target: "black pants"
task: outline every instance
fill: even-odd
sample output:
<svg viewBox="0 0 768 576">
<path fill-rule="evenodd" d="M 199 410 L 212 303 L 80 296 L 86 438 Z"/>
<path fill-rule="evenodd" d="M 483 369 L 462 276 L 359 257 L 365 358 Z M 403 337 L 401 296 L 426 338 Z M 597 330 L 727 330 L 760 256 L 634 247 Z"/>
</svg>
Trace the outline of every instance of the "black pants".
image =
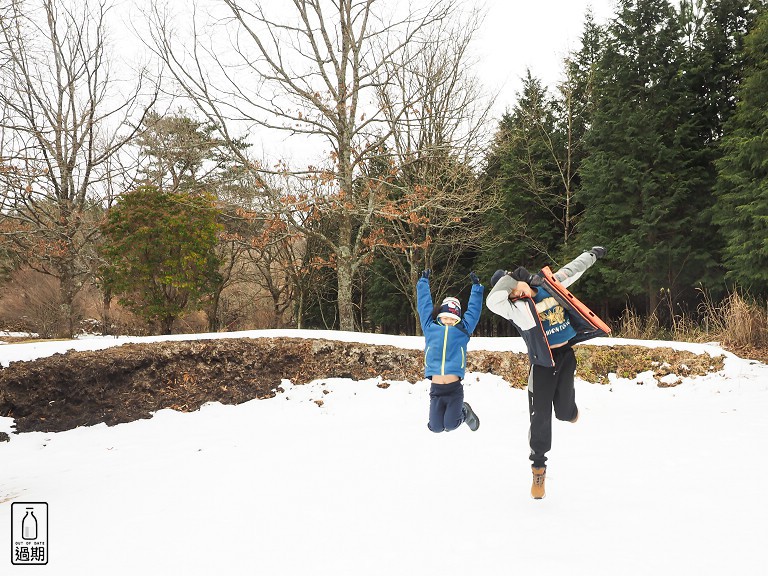
<svg viewBox="0 0 768 576">
<path fill-rule="evenodd" d="M 462 381 L 461 380 L 448 384 L 431 384 L 430 393 L 430 404 L 428 428 L 433 432 L 451 431 L 459 427 L 464 422 L 463 407 L 464 394 Z"/>
<path fill-rule="evenodd" d="M 554 368 L 533 365 L 530 369 L 528 387 L 530 422 L 529 440 L 531 452 L 530 459 L 535 467 L 544 467 L 547 459 L 545 455 L 551 448 L 552 436 L 552 409 L 558 420 L 569 421 L 576 417 L 578 411 L 575 400 L 574 378 L 576 366 L 575 355 L 571 346 L 567 345 L 552 350 L 555 366 Z"/>
</svg>

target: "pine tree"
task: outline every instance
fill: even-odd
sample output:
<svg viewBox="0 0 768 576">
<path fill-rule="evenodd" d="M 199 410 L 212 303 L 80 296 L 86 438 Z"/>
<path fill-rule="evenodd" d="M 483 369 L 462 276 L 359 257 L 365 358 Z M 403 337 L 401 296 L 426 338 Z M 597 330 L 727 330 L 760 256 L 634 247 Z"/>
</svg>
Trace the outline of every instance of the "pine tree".
<svg viewBox="0 0 768 576">
<path fill-rule="evenodd" d="M 738 101 L 735 112 L 726 126 L 722 144 L 723 156 L 718 163 L 719 175 L 717 186 L 718 202 L 715 219 L 727 241 L 723 260 L 728 271 L 727 278 L 746 288 L 765 294 L 768 283 L 768 116 L 766 112 L 766 97 L 768 86 L 768 12 L 763 12 L 753 30 L 747 35 L 745 43 L 746 68 L 743 82 L 738 92 Z"/>
<path fill-rule="evenodd" d="M 569 247 L 583 207 L 575 200 L 580 181 L 580 166 L 586 154 L 585 137 L 592 120 L 594 70 L 600 54 L 604 36 L 604 30 L 595 23 L 591 12 L 587 12 L 579 50 L 570 55 L 564 62 L 564 77 L 559 83 L 553 97 L 528 70 L 517 104 L 511 112 L 503 116 L 487 159 L 486 178 L 496 186 L 501 200 L 500 208 L 484 220 L 498 238 L 496 250 L 486 250 L 477 263 L 481 273 L 491 274 L 496 267 L 522 264 L 536 269 L 546 263 L 557 265 L 574 250 Z"/>
<path fill-rule="evenodd" d="M 700 264 L 700 281 L 714 293 L 722 291 L 723 269 L 719 255 L 723 251 L 724 239 L 713 222 L 715 200 L 716 162 L 722 154 L 721 140 L 725 124 L 732 115 L 735 108 L 736 90 L 742 79 L 744 65 L 743 40 L 748 30 L 755 22 L 756 2 L 748 0 L 684 0 L 681 4 L 680 13 L 683 36 L 687 49 L 683 81 L 690 96 L 691 112 L 687 118 L 687 139 L 679 141 L 690 156 L 690 172 L 697 168 L 698 180 L 691 183 L 699 213 L 690 232 L 698 251 L 691 257 Z"/>
<path fill-rule="evenodd" d="M 559 144 L 553 147 L 561 157 L 558 161 L 562 187 L 561 193 L 564 209 L 561 227 L 562 233 L 562 251 L 565 259 L 572 255 L 573 249 L 570 245 L 584 207 L 576 201 L 577 192 L 580 186 L 580 168 L 587 154 L 586 138 L 594 112 L 594 82 L 595 70 L 600 58 L 605 35 L 603 28 L 595 23 L 590 9 L 585 16 L 584 28 L 581 37 L 581 47 L 566 58 L 564 77 L 557 87 L 558 91 L 555 101 L 556 111 L 556 121 L 554 138 Z"/>
<path fill-rule="evenodd" d="M 766 1 L 761 0 L 682 0 L 680 9 L 681 19 L 685 39 L 690 51 L 690 66 L 687 71 L 691 84 L 698 90 L 697 97 L 702 101 L 698 116 L 702 121 L 702 135 L 710 143 L 715 143 L 723 136 L 723 128 L 735 109 L 736 92 L 743 76 L 745 62 L 744 39 L 749 30 L 754 27 L 757 15 Z M 716 145 L 711 153 L 720 154 Z"/>
<path fill-rule="evenodd" d="M 695 103 L 685 82 L 686 55 L 677 13 L 667 0 L 622 0 L 617 16 L 608 29 L 608 42 L 596 70 L 596 109 L 588 138 L 589 154 L 582 168 L 582 186 L 578 198 L 586 207 L 580 230 L 582 245 L 603 244 L 609 246 L 611 257 L 595 276 L 602 281 L 602 295 L 614 297 L 619 304 L 627 295 L 643 297 L 648 310 L 656 310 L 662 290 L 675 297 L 701 277 L 704 262 L 711 256 L 699 249 L 700 234 L 701 196 L 702 168 L 695 160 Z"/>
<path fill-rule="evenodd" d="M 560 194 L 562 183 L 553 151 L 556 119 L 556 110 L 553 100 L 537 78 L 533 77 L 529 71 L 523 85 L 523 89 L 513 110 L 502 117 L 487 160 L 486 177 L 496 188 L 500 197 L 500 207 L 486 217 L 485 223 L 498 238 L 497 248 L 484 254 L 479 264 L 482 270 L 491 272 L 494 267 L 519 265 L 534 266 L 542 261 L 542 255 L 550 259 L 562 244 L 562 230 L 565 208 Z"/>
</svg>

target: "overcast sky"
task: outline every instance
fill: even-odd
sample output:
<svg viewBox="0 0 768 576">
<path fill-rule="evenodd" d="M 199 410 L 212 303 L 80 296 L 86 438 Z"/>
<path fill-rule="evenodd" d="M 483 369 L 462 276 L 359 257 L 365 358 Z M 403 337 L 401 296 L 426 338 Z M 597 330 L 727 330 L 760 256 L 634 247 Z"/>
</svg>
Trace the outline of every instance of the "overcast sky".
<svg viewBox="0 0 768 576">
<path fill-rule="evenodd" d="M 587 10 L 591 7 L 597 23 L 604 23 L 614 15 L 616 0 L 539 0 L 535 2 L 516 0 L 470 0 L 463 7 L 477 6 L 486 14 L 474 43 L 477 60 L 475 72 L 490 94 L 498 92 L 493 114 L 497 119 L 507 109 L 513 106 L 527 68 L 547 85 L 553 88 L 562 75 L 562 61 L 569 51 L 578 48 Z M 303 138 L 285 138 L 285 134 L 275 134 L 276 139 L 268 138 L 270 151 L 278 156 L 295 155 L 297 146 L 302 147 Z M 119 7 L 128 10 L 131 16 L 123 20 L 124 28 L 115 30 L 119 37 L 128 32 L 131 20 L 140 17 L 136 7 L 146 8 L 148 2 L 156 0 L 116 0 Z M 192 15 L 188 8 L 194 0 L 167 0 L 183 19 Z M 220 0 L 196 0 L 199 6 L 220 6 Z M 401 2 L 419 4 L 425 0 L 397 0 Z M 290 0 L 266 0 L 270 2 L 282 3 Z M 132 36 L 131 45 L 136 47 L 136 37 Z"/>
<path fill-rule="evenodd" d="M 484 0 L 487 14 L 478 37 L 477 48 L 481 60 L 478 65 L 479 76 L 490 90 L 500 90 L 496 108 L 500 113 L 513 105 L 516 93 L 521 87 L 520 79 L 524 76 L 527 68 L 547 85 L 552 87 L 560 79 L 562 72 L 562 61 L 569 51 L 579 47 L 579 39 L 583 30 L 584 17 L 590 5 L 597 23 L 602 24 L 612 17 L 615 11 L 616 0 L 540 0 L 536 2 L 513 0 Z"/>
</svg>

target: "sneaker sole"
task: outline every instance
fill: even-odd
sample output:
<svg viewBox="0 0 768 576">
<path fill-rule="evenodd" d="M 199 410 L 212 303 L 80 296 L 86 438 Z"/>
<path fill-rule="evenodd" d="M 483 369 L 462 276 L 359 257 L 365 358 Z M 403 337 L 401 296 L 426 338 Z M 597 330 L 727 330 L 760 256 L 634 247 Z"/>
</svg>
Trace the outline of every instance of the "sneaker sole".
<svg viewBox="0 0 768 576">
<path fill-rule="evenodd" d="M 474 428 L 472 427 L 467 423 L 467 425 L 472 432 L 477 431 L 480 425 L 480 421 L 476 414 L 468 403 L 464 402 L 463 404 L 467 409 L 470 413 L 471 412 L 475 420 L 476 424 Z"/>
</svg>

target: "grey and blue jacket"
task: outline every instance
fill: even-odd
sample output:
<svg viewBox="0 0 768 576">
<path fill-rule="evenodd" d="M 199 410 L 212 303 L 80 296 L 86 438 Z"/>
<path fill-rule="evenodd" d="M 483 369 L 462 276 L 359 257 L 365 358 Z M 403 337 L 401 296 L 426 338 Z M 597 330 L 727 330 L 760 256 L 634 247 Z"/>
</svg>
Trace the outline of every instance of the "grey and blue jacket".
<svg viewBox="0 0 768 576">
<path fill-rule="evenodd" d="M 484 288 L 481 284 L 473 284 L 466 311 L 458 324 L 451 326 L 445 325 L 438 319 L 433 318 L 433 303 L 428 279 L 422 277 L 417 284 L 417 309 L 422 329 L 425 339 L 425 377 L 429 378 L 434 375 L 456 375 L 462 380 L 465 374 L 466 366 L 467 344 L 479 321 L 482 308 Z"/>
<path fill-rule="evenodd" d="M 542 317 L 551 318 L 555 310 L 565 316 L 568 326 L 569 343 L 574 344 L 599 336 L 604 336 L 605 332 L 592 324 L 587 316 L 558 294 L 551 282 L 542 276 L 542 287 L 546 293 L 545 298 L 538 298 L 538 302 L 531 298 L 509 299 L 509 295 L 516 287 L 517 281 L 507 274 L 500 278 L 487 297 L 486 304 L 491 311 L 510 321 L 516 328 L 526 344 L 530 362 L 537 365 L 552 367 L 554 363 L 545 327 L 542 322 Z M 562 287 L 567 287 L 579 279 L 587 269 L 593 265 L 597 258 L 590 252 L 585 252 L 553 274 Z M 549 334 L 553 344 L 563 342 Z M 566 324 L 558 322 L 561 326 Z"/>
</svg>

